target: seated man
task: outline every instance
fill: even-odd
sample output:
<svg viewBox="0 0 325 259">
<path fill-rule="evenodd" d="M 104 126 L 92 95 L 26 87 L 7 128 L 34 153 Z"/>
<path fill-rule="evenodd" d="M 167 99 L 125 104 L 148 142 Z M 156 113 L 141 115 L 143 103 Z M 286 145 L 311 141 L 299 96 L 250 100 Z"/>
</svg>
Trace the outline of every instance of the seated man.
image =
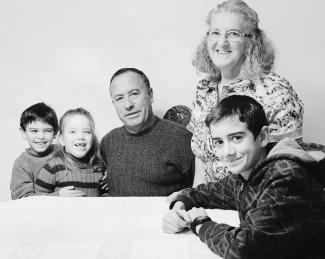
<svg viewBox="0 0 325 259">
<path fill-rule="evenodd" d="M 109 91 L 117 113 L 124 126 L 114 129 L 101 139 L 101 154 L 107 165 L 107 179 L 110 196 L 165 196 L 192 185 L 194 172 L 194 156 L 191 150 L 191 133 L 186 129 L 177 123 L 166 120 L 162 120 L 154 115 L 152 110 L 153 92 L 148 79 L 142 71 L 134 68 L 124 68 L 117 71 L 111 78 Z"/>
<path fill-rule="evenodd" d="M 323 187 L 325 175 L 320 165 L 324 166 L 324 152 L 320 151 L 307 152 L 293 140 L 285 139 L 277 144 L 268 153 L 268 129 L 266 116 L 261 105 L 248 96 L 239 96 L 233 95 L 222 100 L 210 113 L 206 119 L 206 124 L 210 129 L 212 137 L 211 147 L 219 158 L 229 169 L 232 174 L 218 181 L 200 185 L 196 188 L 188 188 L 179 193 L 173 200 L 170 205 L 171 210 L 163 217 L 163 230 L 168 233 L 174 233 L 179 232 L 188 227 L 215 253 L 224 258 L 252 259 L 257 258 L 322 258 L 325 254 L 325 194 Z M 239 210 L 240 226 L 235 227 L 213 221 L 208 217 L 206 211 L 202 208 L 214 208 Z"/>
</svg>

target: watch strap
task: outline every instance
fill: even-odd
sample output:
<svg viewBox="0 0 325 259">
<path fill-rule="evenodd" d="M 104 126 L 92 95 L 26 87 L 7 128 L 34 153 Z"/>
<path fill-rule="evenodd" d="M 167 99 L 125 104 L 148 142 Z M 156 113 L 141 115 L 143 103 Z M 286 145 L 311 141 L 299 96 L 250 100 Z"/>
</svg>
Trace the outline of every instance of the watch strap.
<svg viewBox="0 0 325 259">
<path fill-rule="evenodd" d="M 210 217 L 206 216 L 199 216 L 194 219 L 190 225 L 190 228 L 193 233 L 198 236 L 198 233 L 196 231 L 196 227 L 199 225 L 209 221 L 212 221 Z"/>
</svg>

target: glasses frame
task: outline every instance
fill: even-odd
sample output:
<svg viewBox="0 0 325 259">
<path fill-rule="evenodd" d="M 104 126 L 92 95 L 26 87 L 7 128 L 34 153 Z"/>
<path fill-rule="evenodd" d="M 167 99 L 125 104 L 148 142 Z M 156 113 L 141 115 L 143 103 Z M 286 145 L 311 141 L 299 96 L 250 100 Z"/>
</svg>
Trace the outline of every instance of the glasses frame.
<svg viewBox="0 0 325 259">
<path fill-rule="evenodd" d="M 229 36 L 227 34 L 230 32 L 235 32 L 239 33 L 240 37 L 237 39 L 242 38 L 251 38 L 252 36 L 252 34 L 244 32 L 240 32 L 235 30 L 230 30 L 225 33 L 218 35 L 220 36 L 215 35 L 213 40 L 216 41 L 220 40 L 223 36 L 228 42 L 239 42 L 239 40 L 235 39 L 229 39 Z M 207 33 L 206 34 L 209 40 L 212 40 L 213 36 L 211 36 L 211 31 L 207 31 Z"/>
</svg>

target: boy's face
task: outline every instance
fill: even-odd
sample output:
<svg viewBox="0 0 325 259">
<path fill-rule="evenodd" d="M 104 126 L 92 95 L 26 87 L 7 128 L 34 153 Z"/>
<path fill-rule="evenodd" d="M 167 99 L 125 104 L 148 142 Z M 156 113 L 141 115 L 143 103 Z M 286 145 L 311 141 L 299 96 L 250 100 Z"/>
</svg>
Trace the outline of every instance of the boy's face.
<svg viewBox="0 0 325 259">
<path fill-rule="evenodd" d="M 48 149 L 52 143 L 55 137 L 54 130 L 52 126 L 45 122 L 40 120 L 36 120 L 26 125 L 26 130 L 20 129 L 21 132 L 23 136 L 27 141 L 31 149 L 31 152 L 35 155 L 40 155 L 48 150 Z"/>
<path fill-rule="evenodd" d="M 212 138 L 212 144 L 215 152 L 221 161 L 221 162 L 225 164 L 231 173 L 236 174 L 240 174 L 247 180 L 252 170 L 260 160 L 265 158 L 266 150 L 265 150 L 268 140 L 268 127 L 263 127 L 260 133 L 255 140 L 253 133 L 247 128 L 247 124 L 240 121 L 237 114 L 233 116 L 222 118 L 219 122 L 210 125 L 210 127 Z"/>
</svg>

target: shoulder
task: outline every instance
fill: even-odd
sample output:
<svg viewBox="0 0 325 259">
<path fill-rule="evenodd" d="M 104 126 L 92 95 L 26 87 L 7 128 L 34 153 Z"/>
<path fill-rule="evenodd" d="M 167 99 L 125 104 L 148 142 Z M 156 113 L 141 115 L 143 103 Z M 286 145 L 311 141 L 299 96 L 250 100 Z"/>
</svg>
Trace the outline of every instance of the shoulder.
<svg viewBox="0 0 325 259">
<path fill-rule="evenodd" d="M 163 119 L 159 119 L 159 127 L 170 134 L 172 131 L 173 135 L 180 136 L 187 136 L 191 137 L 192 135 L 192 133 L 187 129 L 183 126 L 175 122 L 168 120 Z"/>
<path fill-rule="evenodd" d="M 279 157 L 275 156 L 270 159 L 268 159 L 268 165 L 266 173 L 264 177 L 264 179 L 268 179 L 273 182 L 276 181 L 287 182 L 292 181 L 296 181 L 300 179 L 304 179 L 306 176 L 306 169 L 304 165 L 303 166 L 303 162 L 296 158 L 289 155 L 285 157 Z"/>
<path fill-rule="evenodd" d="M 115 138 L 117 136 L 121 135 L 124 131 L 123 126 L 121 127 L 115 128 L 107 133 L 106 136 L 105 134 L 101 140 L 101 142 L 104 142 L 109 140 L 114 137 Z"/>
<path fill-rule="evenodd" d="M 26 151 L 22 152 L 16 159 L 15 158 L 14 165 L 16 165 L 26 162 L 31 155 L 27 152 Z"/>
<path fill-rule="evenodd" d="M 280 89 L 293 91 L 293 90 L 292 86 L 288 80 L 274 72 L 270 72 L 262 77 L 259 83 L 263 85 L 265 87 L 271 88 L 275 88 Z"/>
</svg>

